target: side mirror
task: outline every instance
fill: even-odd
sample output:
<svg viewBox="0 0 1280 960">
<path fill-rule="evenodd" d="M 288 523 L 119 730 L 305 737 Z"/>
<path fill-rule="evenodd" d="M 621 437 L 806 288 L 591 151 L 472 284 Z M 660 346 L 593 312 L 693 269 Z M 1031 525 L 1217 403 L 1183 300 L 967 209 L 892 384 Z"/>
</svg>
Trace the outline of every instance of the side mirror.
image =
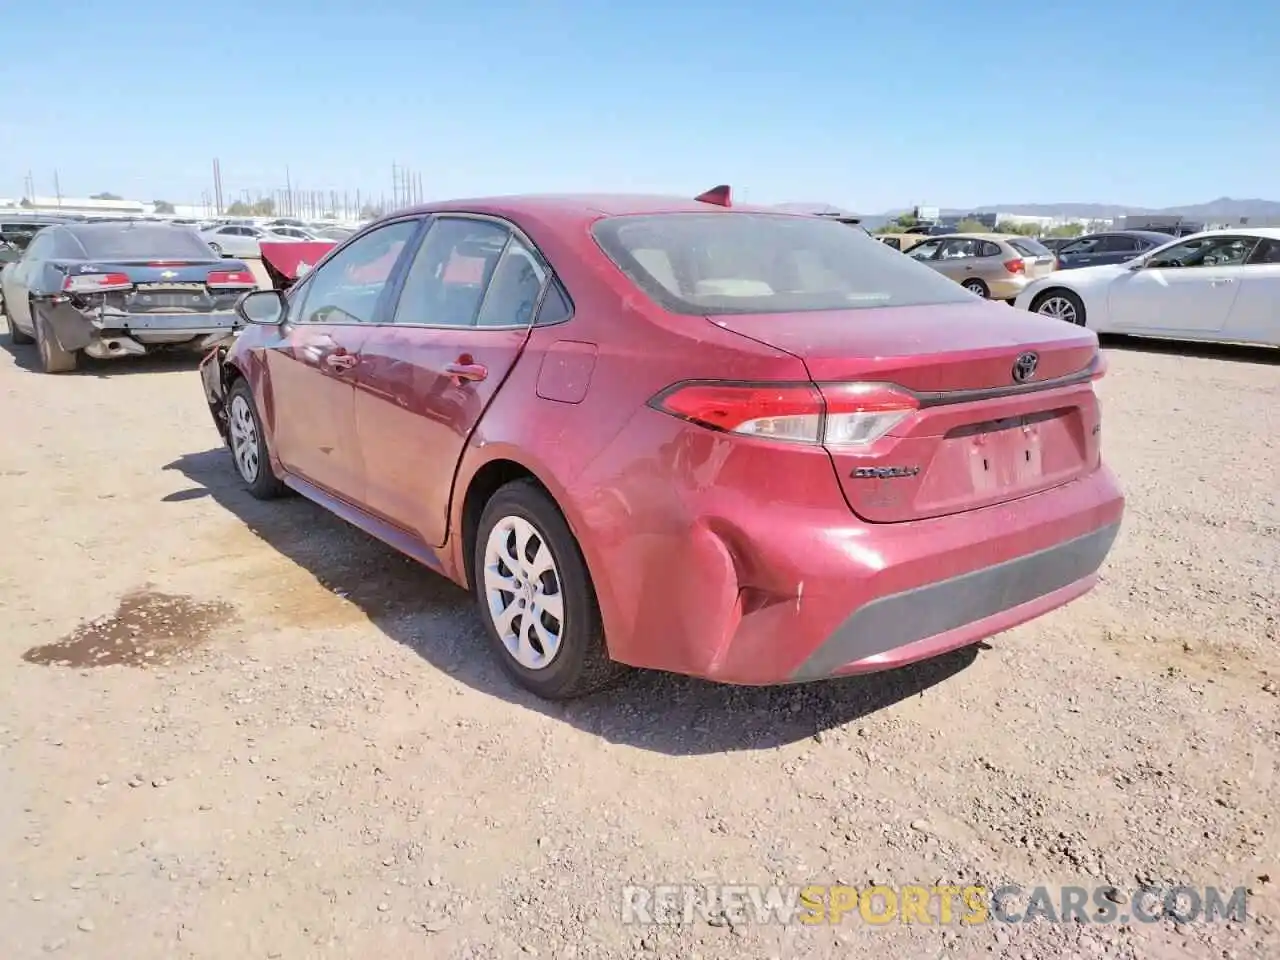
<svg viewBox="0 0 1280 960">
<path fill-rule="evenodd" d="M 235 308 L 238 315 L 248 323 L 267 325 L 280 325 L 286 316 L 286 303 L 283 294 L 277 290 L 256 290 L 242 295 L 238 301 Z"/>
</svg>

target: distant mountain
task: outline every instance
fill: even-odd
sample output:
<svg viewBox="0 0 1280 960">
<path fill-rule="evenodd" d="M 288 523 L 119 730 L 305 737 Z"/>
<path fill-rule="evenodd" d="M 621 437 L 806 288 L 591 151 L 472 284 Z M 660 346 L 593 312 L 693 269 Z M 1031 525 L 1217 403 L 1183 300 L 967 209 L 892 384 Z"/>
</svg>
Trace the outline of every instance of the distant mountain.
<svg viewBox="0 0 1280 960">
<path fill-rule="evenodd" d="M 1152 214 L 1181 216 L 1193 221 L 1213 223 L 1238 223 L 1243 217 L 1256 224 L 1280 224 L 1280 201 L 1260 199 L 1236 199 L 1223 197 L 1205 203 L 1159 208 L 1083 202 L 986 204 L 968 208 L 940 208 L 942 216 L 961 216 L 968 213 L 991 212 L 1019 215 L 1113 220 L 1126 215 L 1147 215 Z M 775 205 L 780 209 L 798 213 L 818 213 L 859 215 L 836 205 L 822 202 L 790 202 Z M 909 211 L 908 207 L 875 214 L 862 214 L 864 226 L 872 229 Z"/>
<path fill-rule="evenodd" d="M 1254 221 L 1280 221 L 1280 201 L 1257 199 L 1236 199 L 1223 197 L 1204 203 L 1160 208 L 1077 202 L 1021 204 L 1017 203 L 990 204 L 968 209 L 950 208 L 943 210 L 944 215 L 960 215 L 970 212 L 997 212 L 1031 216 L 1058 216 L 1091 219 L 1113 219 L 1129 214 L 1150 214 L 1175 215 L 1202 222 L 1238 222 L 1242 217 Z"/>
</svg>

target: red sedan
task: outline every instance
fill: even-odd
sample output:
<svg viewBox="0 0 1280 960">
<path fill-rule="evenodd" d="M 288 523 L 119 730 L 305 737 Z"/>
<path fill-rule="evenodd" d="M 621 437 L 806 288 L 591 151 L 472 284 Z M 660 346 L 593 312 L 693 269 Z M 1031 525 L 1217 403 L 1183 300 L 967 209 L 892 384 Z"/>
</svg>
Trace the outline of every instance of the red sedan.
<svg viewBox="0 0 1280 960">
<path fill-rule="evenodd" d="M 259 290 L 240 301 L 247 327 L 232 347 L 210 354 L 200 370 L 210 408 L 248 491 L 262 499 L 297 491 L 474 592 L 497 655 L 516 680 L 545 698 L 565 698 L 597 689 L 630 664 L 745 685 L 805 681 L 894 667 L 967 645 L 1049 611 L 1089 591 L 1120 527 L 1124 498 L 1100 455 L 1100 412 L 1093 384 L 1105 369 L 1094 332 L 987 301 L 843 223 L 734 204 L 720 187 L 695 200 L 637 197 L 518 197 L 435 204 L 385 217 L 336 247 L 287 292 Z"/>
</svg>

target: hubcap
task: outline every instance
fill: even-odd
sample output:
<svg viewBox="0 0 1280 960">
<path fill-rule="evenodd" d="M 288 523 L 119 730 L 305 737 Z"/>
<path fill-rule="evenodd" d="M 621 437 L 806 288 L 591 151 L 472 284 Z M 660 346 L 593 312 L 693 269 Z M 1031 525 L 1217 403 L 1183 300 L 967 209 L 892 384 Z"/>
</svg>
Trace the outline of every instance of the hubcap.
<svg viewBox="0 0 1280 960">
<path fill-rule="evenodd" d="M 499 636 L 508 652 L 521 666 L 531 670 L 542 670 L 553 661 L 561 645 L 564 619 L 561 583 L 555 560 L 543 536 L 533 524 L 521 517 L 507 516 L 496 524 L 489 535 L 485 547 L 483 575 L 487 609 Z"/>
<path fill-rule="evenodd" d="M 983 286 L 976 282 L 969 282 L 963 285 L 976 295 L 985 297 L 985 292 Z"/>
<path fill-rule="evenodd" d="M 1077 312 L 1073 303 L 1065 298 L 1058 296 L 1048 298 L 1041 303 L 1037 312 L 1072 324 L 1078 323 Z"/>
<path fill-rule="evenodd" d="M 231 401 L 229 413 L 229 427 L 232 451 L 239 472 L 246 483 L 252 483 L 257 479 L 260 461 L 258 432 L 249 404 L 243 396 L 237 395 Z"/>
</svg>

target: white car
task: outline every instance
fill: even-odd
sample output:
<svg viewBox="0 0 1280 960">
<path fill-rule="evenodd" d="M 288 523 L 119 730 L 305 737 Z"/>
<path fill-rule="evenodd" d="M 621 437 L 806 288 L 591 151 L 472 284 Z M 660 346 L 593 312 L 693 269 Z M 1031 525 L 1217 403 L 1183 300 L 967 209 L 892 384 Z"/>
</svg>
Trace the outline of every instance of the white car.
<svg viewBox="0 0 1280 960">
<path fill-rule="evenodd" d="M 238 258 L 260 258 L 260 240 L 264 238 L 264 231 L 256 227 L 242 224 L 224 224 L 211 227 L 200 231 L 200 235 L 219 256 Z"/>
<path fill-rule="evenodd" d="M 1242 228 L 1208 231 L 1176 239 L 1124 263 L 1056 271 L 1028 286 L 1016 299 L 1014 306 L 1087 327 L 1098 332 L 1183 340 L 1235 342 L 1280 346 L 1280 228 Z"/>
</svg>

